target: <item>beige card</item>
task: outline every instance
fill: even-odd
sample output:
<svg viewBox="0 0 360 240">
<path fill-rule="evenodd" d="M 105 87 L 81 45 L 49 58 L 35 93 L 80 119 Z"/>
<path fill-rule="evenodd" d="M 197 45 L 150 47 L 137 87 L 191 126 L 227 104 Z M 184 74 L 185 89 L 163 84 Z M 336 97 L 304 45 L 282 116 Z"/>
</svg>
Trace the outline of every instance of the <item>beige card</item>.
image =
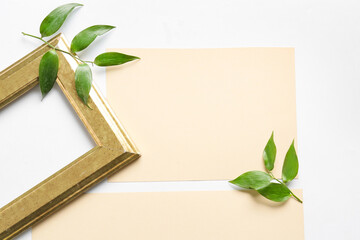
<svg viewBox="0 0 360 240">
<path fill-rule="evenodd" d="M 110 181 L 162 181 L 185 180 L 212 180 L 231 179 L 248 170 L 263 170 L 262 152 L 273 129 L 278 149 L 278 156 L 274 172 L 279 176 L 285 154 L 296 134 L 295 81 L 294 48 L 238 48 L 234 49 L 110 49 L 138 56 L 142 60 L 107 69 L 107 96 L 110 103 L 139 148 L 142 153 L 142 158 L 111 178 Z"/>
<path fill-rule="evenodd" d="M 95 193 L 87 194 L 65 208 L 37 226 L 33 230 L 33 240 L 76 240 L 80 239 L 93 240 L 112 240 L 116 239 L 137 240 L 143 239 L 174 240 L 194 239 L 199 240 L 237 240 L 241 239 L 252 240 L 300 240 L 304 239 L 303 205 L 292 199 L 283 204 L 270 202 L 257 194 L 246 193 L 235 191 L 168 192 L 146 193 Z M 301 196 L 302 191 L 298 189 L 295 193 Z"/>
</svg>

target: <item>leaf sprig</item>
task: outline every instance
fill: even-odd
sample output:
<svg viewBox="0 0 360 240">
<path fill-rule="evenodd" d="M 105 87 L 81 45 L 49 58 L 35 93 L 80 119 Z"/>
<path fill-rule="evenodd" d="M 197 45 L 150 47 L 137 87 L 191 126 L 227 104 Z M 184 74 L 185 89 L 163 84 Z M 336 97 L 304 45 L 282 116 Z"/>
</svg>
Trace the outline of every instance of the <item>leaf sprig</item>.
<svg viewBox="0 0 360 240">
<path fill-rule="evenodd" d="M 277 202 L 283 202 L 287 200 L 291 197 L 295 198 L 298 202 L 302 203 L 302 200 L 295 195 L 288 187 L 286 184 L 292 181 L 297 175 L 299 166 L 298 159 L 294 145 L 294 140 L 291 144 L 288 150 L 283 164 L 282 173 L 282 179 L 277 179 L 271 171 L 273 170 L 277 151 L 276 146 L 274 140 L 274 134 L 273 132 L 267 143 L 263 152 L 263 158 L 266 170 L 266 172 L 260 171 L 250 171 L 245 173 L 241 175 L 235 179 L 230 181 L 229 182 L 242 188 L 255 190 L 263 196 L 268 199 Z"/>
<path fill-rule="evenodd" d="M 80 63 L 77 68 L 75 74 L 75 85 L 78 96 L 83 102 L 83 103 L 89 107 L 88 103 L 89 95 L 91 89 L 92 77 L 91 69 L 88 63 L 102 67 L 119 65 L 141 58 L 117 52 L 109 52 L 103 53 L 97 56 L 94 61 L 86 61 L 77 56 L 76 53 L 88 48 L 96 38 L 108 32 L 116 27 L 107 25 L 96 25 L 88 27 L 77 34 L 73 39 L 71 43 L 70 52 L 57 48 L 44 39 L 44 37 L 49 37 L 53 35 L 61 28 L 68 16 L 75 8 L 84 6 L 82 4 L 76 3 L 69 3 L 58 7 L 51 12 L 45 17 L 40 26 L 40 31 L 41 37 L 22 32 L 23 35 L 38 39 L 45 43 L 51 49 L 44 54 L 40 62 L 39 69 L 39 79 L 40 87 L 43 98 L 50 92 L 56 80 L 59 67 L 59 58 L 57 52 L 61 52 L 69 55 Z"/>
</svg>

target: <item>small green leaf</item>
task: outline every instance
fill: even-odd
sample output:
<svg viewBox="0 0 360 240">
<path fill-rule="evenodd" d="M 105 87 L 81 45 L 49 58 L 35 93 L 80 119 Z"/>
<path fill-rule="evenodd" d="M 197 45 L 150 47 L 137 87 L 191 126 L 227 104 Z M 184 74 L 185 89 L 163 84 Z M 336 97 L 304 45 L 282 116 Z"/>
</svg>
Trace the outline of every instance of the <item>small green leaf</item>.
<svg viewBox="0 0 360 240">
<path fill-rule="evenodd" d="M 282 170 L 282 178 L 284 182 L 285 183 L 290 181 L 294 179 L 297 175 L 299 166 L 298 159 L 294 145 L 294 141 L 293 141 L 285 157 L 285 158 Z"/>
<path fill-rule="evenodd" d="M 259 193 L 268 199 L 277 202 L 282 202 L 288 200 L 291 196 L 290 190 L 284 185 L 283 184 L 275 183 L 270 183 L 270 184 L 264 187 L 265 188 L 257 189 L 257 190 Z"/>
<path fill-rule="evenodd" d="M 269 174 L 261 171 L 250 171 L 241 175 L 237 178 L 229 182 L 243 188 L 250 189 L 257 189 L 262 188 L 270 184 L 270 182 L 272 178 Z"/>
<path fill-rule="evenodd" d="M 276 146 L 273 138 L 274 132 L 272 132 L 272 134 L 270 138 L 267 143 L 263 152 L 263 158 L 266 169 L 270 171 L 274 168 L 274 164 L 276 156 Z"/>
<path fill-rule="evenodd" d="M 92 73 L 90 67 L 86 64 L 79 64 L 75 72 L 75 84 L 76 90 L 78 95 L 84 103 L 88 106 L 88 99 L 91 88 L 92 80 Z"/>
<path fill-rule="evenodd" d="M 83 50 L 89 46 L 97 37 L 104 34 L 114 28 L 116 28 L 114 26 L 104 25 L 94 25 L 83 30 L 74 37 L 71 43 L 71 51 L 75 53 Z"/>
<path fill-rule="evenodd" d="M 99 66 L 109 66 L 120 65 L 137 59 L 141 59 L 139 57 L 128 55 L 116 52 L 107 52 L 97 56 L 94 61 L 95 64 Z"/>
<path fill-rule="evenodd" d="M 55 50 L 51 49 L 46 53 L 43 56 L 40 62 L 39 69 L 39 83 L 43 98 L 45 97 L 47 93 L 51 90 L 56 80 L 59 66 L 59 59 L 57 54 Z"/>
<path fill-rule="evenodd" d="M 45 37 L 50 36 L 59 30 L 59 29 L 63 24 L 67 17 L 73 10 L 76 7 L 83 6 L 82 4 L 74 3 L 70 3 L 58 7 L 55 9 L 45 17 L 40 26 L 40 32 L 42 37 Z"/>
</svg>

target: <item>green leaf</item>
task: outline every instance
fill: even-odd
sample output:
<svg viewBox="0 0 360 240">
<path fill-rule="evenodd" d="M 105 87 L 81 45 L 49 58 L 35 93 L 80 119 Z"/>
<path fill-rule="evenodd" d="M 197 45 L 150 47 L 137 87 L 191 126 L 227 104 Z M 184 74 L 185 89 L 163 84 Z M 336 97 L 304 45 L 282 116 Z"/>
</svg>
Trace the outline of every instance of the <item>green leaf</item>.
<svg viewBox="0 0 360 240">
<path fill-rule="evenodd" d="M 294 145 L 294 141 L 293 141 L 285 157 L 285 158 L 282 170 L 282 178 L 285 183 L 290 181 L 294 179 L 297 175 L 299 166 L 298 159 Z"/>
<path fill-rule="evenodd" d="M 86 64 L 79 64 L 75 72 L 75 84 L 76 90 L 78 95 L 84 103 L 88 106 L 88 99 L 92 84 L 92 73 L 90 67 Z"/>
<path fill-rule="evenodd" d="M 95 64 L 99 66 L 109 66 L 120 65 L 137 59 L 141 59 L 139 57 L 128 55 L 116 52 L 107 52 L 97 56 L 94 61 Z"/>
<path fill-rule="evenodd" d="M 261 171 L 250 171 L 241 175 L 237 178 L 229 182 L 243 188 L 250 189 L 259 189 L 269 185 L 272 178 L 269 174 Z"/>
<path fill-rule="evenodd" d="M 42 37 L 45 37 L 53 35 L 54 33 L 58 31 L 61 26 L 62 26 L 68 15 L 72 12 L 75 7 L 83 6 L 82 4 L 74 3 L 70 3 L 58 7 L 48 14 L 42 22 L 40 26 L 40 32 Z"/>
<path fill-rule="evenodd" d="M 274 132 L 272 132 L 272 134 L 270 138 L 267 143 L 263 152 L 263 158 L 266 169 L 270 171 L 274 168 L 274 164 L 276 156 L 276 146 L 273 138 Z"/>
<path fill-rule="evenodd" d="M 284 185 L 283 184 L 275 183 L 270 183 L 270 184 L 264 187 L 265 188 L 257 189 L 257 190 L 259 193 L 268 199 L 277 202 L 282 202 L 288 200 L 291 196 L 290 190 Z"/>
<path fill-rule="evenodd" d="M 59 66 L 59 59 L 57 54 L 55 50 L 53 49 L 50 50 L 44 54 L 40 62 L 39 69 L 39 79 L 40 87 L 42 94 L 43 98 L 45 97 L 47 93 L 51 90 L 56 80 Z"/>
<path fill-rule="evenodd" d="M 114 28 L 116 28 L 114 26 L 104 25 L 95 25 L 85 29 L 76 35 L 73 39 L 71 43 L 71 51 L 75 53 L 83 50 L 89 46 L 97 37 L 104 34 Z"/>
</svg>

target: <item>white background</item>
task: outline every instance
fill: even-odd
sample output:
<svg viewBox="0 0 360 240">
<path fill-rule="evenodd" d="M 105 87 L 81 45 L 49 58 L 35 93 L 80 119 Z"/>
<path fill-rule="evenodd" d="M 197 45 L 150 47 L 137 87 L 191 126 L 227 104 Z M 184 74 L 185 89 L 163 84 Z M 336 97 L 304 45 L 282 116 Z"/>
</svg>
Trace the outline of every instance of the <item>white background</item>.
<svg viewBox="0 0 360 240">
<path fill-rule="evenodd" d="M 326 239 L 360 239 L 360 192 L 359 188 L 360 148 L 360 1 L 280 0 L 153 0 L 104 0 L 82 2 L 86 5 L 70 17 L 62 30 L 70 40 L 81 29 L 94 24 L 112 24 L 117 26 L 116 30 L 95 42 L 97 46 L 89 49 L 84 57 L 90 59 L 107 48 L 137 47 L 295 47 L 296 59 L 298 146 L 301 173 L 300 184 L 304 189 L 305 235 L 307 240 Z M 0 53 L 0 69 L 3 69 L 39 45 L 37 41 L 20 36 L 21 31 L 37 34 L 40 22 L 47 13 L 65 1 L 36 1 L 2 0 L 0 12 L 1 36 Z M 112 186 L 120 191 L 127 189 L 196 189 L 193 184 L 179 183 L 140 183 L 140 185 L 133 184 L 116 184 Z M 199 188 L 228 188 L 225 182 L 203 182 Z M 104 70 L 95 70 L 96 82 L 105 90 L 105 81 Z M 92 191 L 113 191 L 107 183 Z M 1 168 L 8 167 L 5 159 L 1 159 Z M 23 118 L 13 122 L 13 127 L 22 123 Z M 28 232 L 21 238 L 31 239 Z M 88 140 L 83 147 L 91 146 Z M 0 138 L 5 138 L 4 133 L 0 132 Z"/>
</svg>

